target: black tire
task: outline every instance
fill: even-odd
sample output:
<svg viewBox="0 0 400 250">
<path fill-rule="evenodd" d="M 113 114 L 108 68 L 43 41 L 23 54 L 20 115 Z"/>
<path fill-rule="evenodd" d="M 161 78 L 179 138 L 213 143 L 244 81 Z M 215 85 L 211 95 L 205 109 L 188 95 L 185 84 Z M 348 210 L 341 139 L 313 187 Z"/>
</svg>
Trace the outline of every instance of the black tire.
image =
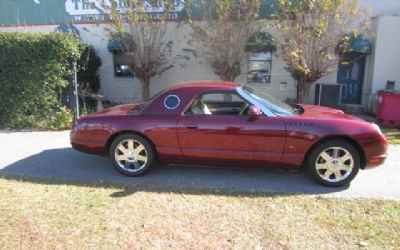
<svg viewBox="0 0 400 250">
<path fill-rule="evenodd" d="M 140 176 L 146 173 L 152 169 L 156 164 L 156 155 L 155 150 L 152 144 L 146 139 L 139 135 L 133 134 L 124 134 L 114 139 L 110 147 L 109 155 L 116 170 L 122 174 L 133 177 Z M 131 170 L 124 169 L 121 165 L 126 165 L 116 160 L 116 154 L 124 155 L 119 149 L 116 153 L 117 147 L 122 143 L 127 143 L 127 141 L 135 141 L 134 144 L 138 145 L 142 144 L 144 147 L 144 152 L 142 149 L 141 153 L 143 157 L 147 157 L 147 160 L 142 162 L 137 161 L 139 165 L 143 165 L 143 167 L 137 169 L 133 167 Z M 134 165 L 129 163 L 128 163 L 129 166 Z M 131 150 L 134 151 L 136 150 Z"/>
<path fill-rule="evenodd" d="M 358 172 L 360 168 L 360 155 L 357 149 L 353 145 L 346 141 L 342 140 L 330 140 L 332 141 L 327 141 L 316 146 L 310 153 L 306 162 L 306 166 L 307 170 L 310 175 L 316 182 L 325 186 L 334 187 L 339 187 L 347 185 L 354 179 Z M 321 155 L 324 152 L 330 152 L 331 148 L 340 148 L 344 150 L 339 150 L 343 154 L 347 152 L 351 155 L 352 159 L 345 161 L 345 165 L 351 165 L 351 161 L 353 163 L 350 171 L 343 170 L 339 170 L 341 178 L 336 179 L 336 174 L 330 170 L 333 174 L 329 175 L 330 172 L 327 173 L 328 177 L 325 177 L 325 169 L 321 169 L 317 170 L 317 159 L 319 165 L 322 161 L 322 165 L 326 162 Z M 338 164 L 342 164 L 343 161 L 340 161 L 340 163 L 332 164 L 334 168 L 338 167 Z M 330 179 L 329 181 L 325 179 L 324 178 Z M 341 157 L 338 158 L 342 159 Z M 338 170 L 334 171 L 337 172 Z"/>
</svg>

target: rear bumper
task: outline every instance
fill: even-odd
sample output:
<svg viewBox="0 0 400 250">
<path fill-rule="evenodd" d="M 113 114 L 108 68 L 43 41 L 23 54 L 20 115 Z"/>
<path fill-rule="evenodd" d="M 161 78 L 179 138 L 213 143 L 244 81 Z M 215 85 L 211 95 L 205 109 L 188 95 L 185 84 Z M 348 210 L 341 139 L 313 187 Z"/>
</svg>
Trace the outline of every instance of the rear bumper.
<svg viewBox="0 0 400 250">
<path fill-rule="evenodd" d="M 80 144 L 75 142 L 71 142 L 71 146 L 76 150 L 84 153 L 100 155 L 105 155 L 103 148 L 100 147 L 96 145 L 92 144 Z"/>
<path fill-rule="evenodd" d="M 93 140 L 91 137 L 92 135 L 88 133 L 80 131 L 73 129 L 70 133 L 70 143 L 72 147 L 73 148 L 81 152 L 92 154 L 101 155 L 106 155 L 105 153 L 104 144 Z"/>
</svg>

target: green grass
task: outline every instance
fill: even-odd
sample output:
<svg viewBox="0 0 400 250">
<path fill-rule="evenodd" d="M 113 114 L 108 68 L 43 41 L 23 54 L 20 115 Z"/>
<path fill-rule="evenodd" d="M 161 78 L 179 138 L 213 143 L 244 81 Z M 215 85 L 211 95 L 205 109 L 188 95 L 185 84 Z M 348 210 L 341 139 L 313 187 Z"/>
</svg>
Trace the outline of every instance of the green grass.
<svg viewBox="0 0 400 250">
<path fill-rule="evenodd" d="M 400 130 L 398 129 L 391 128 L 393 129 L 385 128 L 383 128 L 382 131 L 388 140 L 389 143 L 392 144 L 400 144 Z"/>
<path fill-rule="evenodd" d="M 138 186 L 111 187 L 107 186 L 83 186 L 79 184 L 47 184 L 39 181 L 35 183 L 12 180 L 0 179 L 0 249 L 171 249 L 305 249 L 358 249 L 365 245 L 367 249 L 397 249 L 400 243 L 400 201 L 365 199 L 351 199 L 329 198 L 319 196 L 240 193 L 233 191 L 161 188 Z"/>
</svg>

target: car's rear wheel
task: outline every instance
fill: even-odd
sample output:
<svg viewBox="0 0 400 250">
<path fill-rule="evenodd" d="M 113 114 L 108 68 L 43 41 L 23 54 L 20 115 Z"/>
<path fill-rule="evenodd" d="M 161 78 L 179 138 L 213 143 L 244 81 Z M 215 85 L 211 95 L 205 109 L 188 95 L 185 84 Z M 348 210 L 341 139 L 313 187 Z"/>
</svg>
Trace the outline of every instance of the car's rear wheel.
<svg viewBox="0 0 400 250">
<path fill-rule="evenodd" d="M 307 169 L 313 179 L 317 182 L 323 185 L 333 187 L 337 187 L 349 184 L 351 181 L 358 173 L 360 166 L 360 155 L 356 148 L 351 144 L 343 140 L 331 140 L 323 143 L 314 148 L 307 160 Z"/>
<path fill-rule="evenodd" d="M 155 151 L 152 145 L 146 139 L 141 136 L 133 134 L 126 134 L 117 137 L 112 143 L 110 148 L 110 152 L 109 154 L 115 168 L 121 173 L 128 176 L 139 176 L 144 174 L 150 170 L 154 166 L 156 159 L 155 155 Z"/>
</svg>

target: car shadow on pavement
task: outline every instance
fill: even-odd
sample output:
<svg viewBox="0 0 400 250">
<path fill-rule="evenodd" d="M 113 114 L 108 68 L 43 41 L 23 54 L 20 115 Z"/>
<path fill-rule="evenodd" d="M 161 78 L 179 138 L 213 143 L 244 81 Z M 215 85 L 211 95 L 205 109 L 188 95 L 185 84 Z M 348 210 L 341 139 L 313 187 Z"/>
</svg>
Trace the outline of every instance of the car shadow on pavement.
<svg viewBox="0 0 400 250">
<path fill-rule="evenodd" d="M 122 191 L 115 192 L 110 196 L 117 197 L 126 196 L 138 191 L 161 192 L 174 192 L 196 194 L 202 194 L 207 193 L 229 195 L 242 195 L 247 193 L 264 196 L 270 194 L 279 195 L 308 194 L 312 195 L 339 192 L 349 187 L 333 188 L 321 186 L 315 183 L 303 172 L 296 172 L 269 170 L 265 168 L 242 167 L 238 168 L 216 167 L 193 167 L 172 165 L 168 166 L 159 166 L 144 176 L 135 178 L 121 175 L 112 167 L 111 162 L 108 158 L 80 153 L 70 148 L 58 148 L 44 151 L 5 166 L 0 166 L 0 175 L 4 178 L 44 184 L 61 184 L 85 186 L 122 188 Z"/>
</svg>

